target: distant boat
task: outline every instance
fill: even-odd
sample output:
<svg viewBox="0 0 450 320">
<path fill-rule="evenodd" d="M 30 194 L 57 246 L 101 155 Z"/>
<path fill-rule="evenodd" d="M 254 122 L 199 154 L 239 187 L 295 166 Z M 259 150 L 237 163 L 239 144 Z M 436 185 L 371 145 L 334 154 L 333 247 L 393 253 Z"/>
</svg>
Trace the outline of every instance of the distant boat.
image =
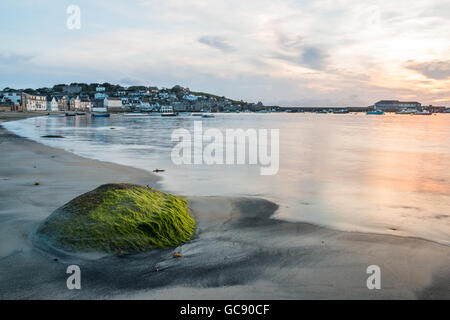
<svg viewBox="0 0 450 320">
<path fill-rule="evenodd" d="M 66 111 L 65 116 L 76 116 L 76 113 L 71 113 L 67 112 Z"/>
<path fill-rule="evenodd" d="M 401 115 L 408 114 L 412 114 L 416 112 L 417 111 L 414 111 L 406 109 L 403 109 L 398 111 L 397 110 L 396 114 L 403 114 Z"/>
<path fill-rule="evenodd" d="M 192 116 L 203 116 L 203 113 L 192 113 Z"/>
<path fill-rule="evenodd" d="M 94 113 L 93 112 L 92 117 L 110 117 L 110 113 Z"/>
<path fill-rule="evenodd" d="M 48 113 L 48 116 L 51 117 L 64 117 L 67 116 L 63 113 L 54 114 Z"/>
<path fill-rule="evenodd" d="M 414 112 L 414 115 L 432 115 L 432 112 L 431 112 L 427 110 L 421 110 L 423 111 L 418 111 Z"/>
<path fill-rule="evenodd" d="M 77 117 L 78 116 L 82 116 L 87 114 L 84 112 L 76 112 Z"/>
<path fill-rule="evenodd" d="M 215 118 L 215 115 L 213 114 L 204 114 L 203 113 L 202 118 Z"/>
<path fill-rule="evenodd" d="M 333 113 L 336 114 L 348 114 L 349 112 L 349 110 L 345 109 L 341 109 L 337 110 L 333 110 Z"/>
<path fill-rule="evenodd" d="M 385 114 L 384 111 L 380 110 L 376 110 L 372 111 L 367 111 L 366 114 L 369 115 L 383 115 Z"/>
<path fill-rule="evenodd" d="M 191 113 L 189 112 L 181 112 L 177 115 L 182 116 L 191 116 Z"/>
<path fill-rule="evenodd" d="M 322 114 L 326 114 L 327 112 L 327 110 L 316 110 L 315 113 Z"/>
</svg>

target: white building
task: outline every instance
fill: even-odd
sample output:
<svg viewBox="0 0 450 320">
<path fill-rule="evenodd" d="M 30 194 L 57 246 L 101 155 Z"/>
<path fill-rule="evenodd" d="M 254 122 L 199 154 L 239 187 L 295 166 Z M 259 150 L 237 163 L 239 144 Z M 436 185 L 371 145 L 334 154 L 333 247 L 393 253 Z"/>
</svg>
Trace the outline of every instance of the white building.
<svg viewBox="0 0 450 320">
<path fill-rule="evenodd" d="M 81 99 L 81 110 L 86 111 L 90 111 L 92 107 L 92 102 L 87 99 Z"/>
<path fill-rule="evenodd" d="M 56 98 L 54 97 L 49 98 L 51 99 L 47 99 L 47 110 L 51 112 L 55 112 L 59 111 L 58 104 L 58 102 Z"/>
<path fill-rule="evenodd" d="M 22 93 L 22 103 L 24 110 L 29 111 L 46 111 L 47 109 L 47 97 L 44 95 L 32 95 L 24 93 Z"/>
<path fill-rule="evenodd" d="M 124 109 L 124 106 L 122 102 L 122 99 L 118 98 L 105 98 L 105 102 L 104 103 L 105 107 L 109 110 L 115 110 L 120 111 Z"/>
<path fill-rule="evenodd" d="M 136 105 L 136 108 L 141 109 L 150 109 L 151 107 L 150 103 L 148 102 L 144 102 L 140 101 L 139 104 Z"/>
<path fill-rule="evenodd" d="M 81 110 L 81 100 L 79 96 L 75 97 L 77 98 L 71 98 L 70 101 L 70 110 Z"/>
<path fill-rule="evenodd" d="M 105 92 L 106 89 L 104 88 L 106 87 L 98 86 L 96 88 L 97 93 L 98 92 Z"/>
<path fill-rule="evenodd" d="M 196 101 L 200 98 L 199 97 L 191 94 L 185 94 L 183 97 L 184 100 L 191 101 Z"/>
<path fill-rule="evenodd" d="M 173 113 L 173 111 L 174 111 L 172 106 L 161 106 L 160 111 L 162 113 Z"/>
<path fill-rule="evenodd" d="M 69 101 L 68 97 L 64 95 L 65 96 L 60 96 L 57 98 L 58 106 L 59 111 L 68 111 L 69 109 Z"/>
<path fill-rule="evenodd" d="M 104 99 L 108 97 L 108 95 L 106 93 L 102 92 L 96 92 L 94 96 L 95 99 Z"/>
</svg>

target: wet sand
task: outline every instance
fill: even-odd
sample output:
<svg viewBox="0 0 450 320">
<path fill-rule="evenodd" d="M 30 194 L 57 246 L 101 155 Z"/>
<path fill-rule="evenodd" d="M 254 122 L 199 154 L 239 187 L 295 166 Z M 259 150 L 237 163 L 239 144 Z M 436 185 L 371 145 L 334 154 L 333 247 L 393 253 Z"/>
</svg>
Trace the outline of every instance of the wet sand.
<svg viewBox="0 0 450 320">
<path fill-rule="evenodd" d="M 275 203 L 255 198 L 189 197 L 191 210 L 198 223 L 197 235 L 192 241 L 178 248 L 151 251 L 135 255 L 79 257 L 41 250 L 33 245 L 29 237 L 37 225 L 54 210 L 73 198 L 102 184 L 112 182 L 136 183 L 160 188 L 157 175 L 131 168 L 87 159 L 24 139 L 0 128 L 0 255 L 0 299 L 450 299 L 450 248 L 427 240 L 384 235 L 342 232 L 303 223 L 284 222 L 270 218 L 278 208 Z M 81 267 L 81 290 L 68 290 L 66 286 L 66 267 L 75 263 Z M 381 290 L 368 290 L 366 268 L 374 264 L 381 267 Z M 182 258 L 173 258 L 174 251 L 181 252 Z M 6 118 L 15 120 L 21 116 L 11 114 Z M 0 113 L 0 121 L 6 117 Z"/>
</svg>

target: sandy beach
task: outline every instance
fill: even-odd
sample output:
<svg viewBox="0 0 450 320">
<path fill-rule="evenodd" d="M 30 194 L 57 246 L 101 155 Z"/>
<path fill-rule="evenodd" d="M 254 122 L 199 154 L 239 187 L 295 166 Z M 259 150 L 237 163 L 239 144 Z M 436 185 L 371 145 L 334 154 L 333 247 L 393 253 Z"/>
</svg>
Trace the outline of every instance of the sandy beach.
<svg viewBox="0 0 450 320">
<path fill-rule="evenodd" d="M 0 299 L 450 299 L 450 248 L 427 240 L 394 236 L 336 231 L 305 223 L 294 223 L 279 221 L 271 218 L 278 208 L 277 204 L 259 198 L 189 197 L 191 210 L 198 223 L 197 234 L 193 240 L 177 248 L 151 251 L 134 255 L 108 256 L 93 255 L 82 257 L 41 250 L 33 245 L 30 235 L 39 223 L 59 207 L 79 195 L 106 183 L 116 182 L 133 183 L 160 188 L 159 177 L 151 173 L 124 166 L 87 159 L 24 139 L 0 128 L 0 244 Z M 66 267 L 72 264 L 80 265 L 82 290 L 68 290 L 66 286 Z M 365 272 L 369 265 L 378 265 L 381 269 L 381 290 L 369 290 L 365 284 L 369 275 Z M 33 115 L 9 113 L 0 113 L 0 121 L 14 120 Z M 182 258 L 173 258 L 174 251 L 181 252 Z"/>
</svg>

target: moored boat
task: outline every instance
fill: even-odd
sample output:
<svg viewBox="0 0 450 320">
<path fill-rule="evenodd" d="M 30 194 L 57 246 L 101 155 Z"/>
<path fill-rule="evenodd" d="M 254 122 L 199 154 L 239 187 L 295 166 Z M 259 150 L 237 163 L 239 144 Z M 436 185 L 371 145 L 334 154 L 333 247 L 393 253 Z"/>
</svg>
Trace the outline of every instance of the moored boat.
<svg viewBox="0 0 450 320">
<path fill-rule="evenodd" d="M 400 114 L 404 115 L 407 114 L 414 114 L 415 111 L 410 110 L 406 109 L 403 109 L 396 111 L 396 114 Z"/>
<path fill-rule="evenodd" d="M 433 113 L 427 110 L 424 110 L 420 111 L 414 112 L 414 115 L 432 115 Z"/>
<path fill-rule="evenodd" d="M 110 113 L 92 113 L 92 117 L 110 117 Z"/>
<path fill-rule="evenodd" d="M 369 115 L 384 115 L 384 111 L 380 110 L 375 110 L 373 111 L 367 111 L 366 114 Z"/>
<path fill-rule="evenodd" d="M 107 108 L 103 107 L 98 107 L 96 108 L 92 108 L 92 112 L 91 117 L 110 117 L 110 115 L 107 111 Z"/>
<path fill-rule="evenodd" d="M 215 115 L 213 114 L 204 114 L 203 113 L 202 118 L 215 118 Z"/>
<path fill-rule="evenodd" d="M 340 109 L 338 110 L 333 110 L 333 114 L 348 114 L 349 112 L 349 110 L 347 109 Z"/>
</svg>

